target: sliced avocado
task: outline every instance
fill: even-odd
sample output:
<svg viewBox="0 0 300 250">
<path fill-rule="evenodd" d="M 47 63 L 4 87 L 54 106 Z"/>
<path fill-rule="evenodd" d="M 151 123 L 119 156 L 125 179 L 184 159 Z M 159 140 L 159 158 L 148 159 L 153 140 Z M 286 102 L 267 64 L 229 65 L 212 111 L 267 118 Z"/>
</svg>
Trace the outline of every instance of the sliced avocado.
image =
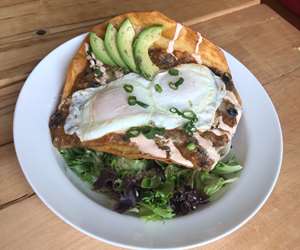
<svg viewBox="0 0 300 250">
<path fill-rule="evenodd" d="M 156 25 L 147 28 L 141 32 L 135 40 L 133 46 L 135 61 L 142 74 L 146 79 L 150 79 L 151 80 L 155 74 L 159 71 L 159 69 L 152 61 L 150 57 L 148 52 L 149 48 L 154 42 L 160 38 L 161 32 L 163 28 L 164 27 L 160 25 Z"/>
<path fill-rule="evenodd" d="M 135 36 L 135 32 L 134 28 L 129 19 L 126 19 L 121 25 L 118 31 L 117 36 L 117 44 L 119 51 L 120 54 L 123 60 L 128 66 L 131 70 L 137 73 L 138 71 L 135 61 L 132 48 L 133 42 Z"/>
<path fill-rule="evenodd" d="M 123 68 L 128 69 L 127 65 L 125 63 L 122 59 L 119 53 L 117 46 L 117 30 L 113 25 L 109 23 L 107 27 L 105 36 L 104 43 L 106 49 L 111 58 L 113 59 L 116 64 Z"/>
<path fill-rule="evenodd" d="M 116 65 L 112 59 L 111 59 L 104 46 L 104 44 L 103 40 L 94 33 L 92 32 L 91 31 L 89 37 L 90 41 L 90 44 L 93 52 L 98 60 L 99 60 L 105 64 L 116 66 Z"/>
</svg>

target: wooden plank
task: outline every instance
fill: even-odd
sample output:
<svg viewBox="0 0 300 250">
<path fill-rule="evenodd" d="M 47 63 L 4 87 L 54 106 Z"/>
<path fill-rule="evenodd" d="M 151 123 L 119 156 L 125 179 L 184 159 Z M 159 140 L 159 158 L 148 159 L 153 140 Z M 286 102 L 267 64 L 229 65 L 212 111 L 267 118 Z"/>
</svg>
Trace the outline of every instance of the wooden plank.
<svg viewBox="0 0 300 250">
<path fill-rule="evenodd" d="M 124 12 L 146 10 L 158 10 L 163 12 L 179 21 L 184 22 L 202 16 L 208 16 L 213 17 L 219 13 L 231 12 L 235 10 L 259 3 L 259 0 L 219 0 L 215 1 L 203 0 L 190 0 L 176 1 L 168 0 L 164 1 L 154 0 L 142 0 L 138 2 L 131 0 L 124 1 L 118 0 L 105 0 L 99 1 L 89 0 L 85 1 L 73 0 L 74 1 L 66 0 L 62 1 L 56 0 L 30 0 L 25 1 L 14 1 L 11 3 L 2 4 L 0 7 L 1 32 L 0 37 L 10 36 L 20 34 L 26 32 L 31 32 L 37 29 L 74 24 L 105 18 Z"/>
<path fill-rule="evenodd" d="M 22 201 L 15 205 L 0 211 L 0 230 L 1 234 L 0 249 L 4 250 L 17 249 L 31 250 L 64 249 L 74 250 L 79 249 L 102 249 L 111 250 L 120 249 L 98 241 L 82 234 L 60 220 L 42 204 L 40 200 L 35 196 Z"/>
<path fill-rule="evenodd" d="M 234 55 L 252 71 L 263 84 L 265 84 L 279 77 L 300 67 L 300 34 L 298 30 L 284 20 L 276 13 L 268 7 L 264 5 L 260 5 L 245 9 L 223 17 L 216 18 L 212 20 L 192 26 L 191 28 L 199 31 L 205 36 L 218 45 Z"/>
<path fill-rule="evenodd" d="M 298 180 L 300 173 L 300 156 L 299 152 L 300 142 L 300 128 L 298 125 L 300 122 L 300 99 L 297 97 L 300 90 L 300 69 L 299 69 L 268 84 L 266 88 L 272 99 L 278 111 L 284 132 L 285 155 L 281 174 L 278 183 L 269 200 L 259 213 L 248 223 L 239 230 L 224 239 L 211 244 L 200 249 L 214 250 L 217 249 L 236 249 L 236 245 L 241 249 L 284 249 L 293 249 L 300 244 L 298 225 L 300 218 L 300 201 L 298 198 L 300 195 L 300 183 Z M 62 222 L 56 217 L 35 197 L 32 197 L 0 211 L 0 230 L 3 239 L 0 242 L 0 249 L 40 249 L 41 245 L 45 249 L 77 249 L 84 246 L 84 249 L 117 249 L 89 238 L 84 235 L 77 232 Z M 24 247 L 25 239 L 35 239 L 28 241 Z"/>
<path fill-rule="evenodd" d="M 0 145 L 4 145 L 11 142 L 13 137 L 13 127 L 12 129 L 13 123 L 13 112 L 14 106 L 10 106 L 6 109 L 8 109 L 8 111 L 4 110 L 1 110 L 0 115 Z"/>
<path fill-rule="evenodd" d="M 16 154 L 15 153 L 13 144 L 9 144 L 4 146 L 0 147 L 0 181 L 0 208 L 5 206 L 8 203 L 21 198 L 26 197 L 32 194 L 33 192 L 29 185 L 25 179 L 18 162 L 16 158 Z"/>
<path fill-rule="evenodd" d="M 5 85 L 4 81 L 0 82 L 0 125 L 0 145 L 8 143 L 12 141 L 12 132 L 13 114 L 14 108 L 17 98 L 20 89 L 23 83 L 21 82 L 17 82 L 13 84 Z"/>
<path fill-rule="evenodd" d="M 259 3 L 259 0 L 219 0 L 215 1 L 203 0 L 190 0 L 176 1 L 168 0 L 164 1 L 154 0 L 142 0 L 138 2 L 131 0 L 127 0 L 126 4 L 120 0 L 111 0 L 95 1 L 91 0 L 83 1 L 76 0 L 72 1 L 66 0 L 62 1 L 56 0 L 32 0 L 22 1 L 23 2 L 14 1 L 10 4 L 8 3 L 0 6 L 0 11 L 1 29 L 0 38 L 11 36 L 17 36 L 26 33 L 31 33 L 33 36 L 35 31 L 42 28 L 46 29 L 54 27 L 61 27 L 66 26 L 66 30 L 70 30 L 68 26 L 77 25 L 84 22 L 88 23 L 97 20 L 102 20 L 117 14 L 130 11 L 153 10 L 159 10 L 181 22 L 188 21 L 203 16 L 207 19 L 222 14 L 227 13 Z"/>
</svg>

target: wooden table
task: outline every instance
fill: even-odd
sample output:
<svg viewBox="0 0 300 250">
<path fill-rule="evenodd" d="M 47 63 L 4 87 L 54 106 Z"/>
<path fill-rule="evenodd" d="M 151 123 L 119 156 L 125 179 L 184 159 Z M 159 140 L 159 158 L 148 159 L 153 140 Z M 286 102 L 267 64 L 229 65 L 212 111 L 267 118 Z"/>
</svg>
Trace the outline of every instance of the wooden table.
<svg viewBox="0 0 300 250">
<path fill-rule="evenodd" d="M 50 212 L 34 193 L 24 178 L 17 161 L 12 140 L 12 120 L 14 107 L 18 93 L 29 73 L 40 59 L 59 44 L 78 34 L 88 30 L 93 25 L 116 14 L 130 10 L 157 9 L 199 31 L 217 44 L 231 53 L 246 65 L 259 79 L 271 97 L 278 111 L 284 134 L 284 160 L 279 180 L 272 195 L 265 205 L 255 217 L 238 231 L 223 239 L 204 247 L 204 249 L 300 249 L 300 137 L 300 35 L 298 31 L 265 5 L 259 5 L 259 0 L 207 0 L 171 1 L 145 0 L 135 1 L 107 0 L 101 1 L 51 0 L 1 0 L 0 5 L 0 175 L 0 249 L 118 249 L 83 235 L 63 222 Z"/>
</svg>

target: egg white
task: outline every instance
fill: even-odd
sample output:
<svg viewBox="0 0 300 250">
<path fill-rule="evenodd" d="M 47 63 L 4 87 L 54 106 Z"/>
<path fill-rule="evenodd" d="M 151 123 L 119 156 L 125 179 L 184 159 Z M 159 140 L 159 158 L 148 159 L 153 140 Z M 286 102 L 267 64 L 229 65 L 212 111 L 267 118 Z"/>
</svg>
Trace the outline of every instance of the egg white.
<svg viewBox="0 0 300 250">
<path fill-rule="evenodd" d="M 181 111 L 188 110 L 193 110 L 199 119 L 195 126 L 200 130 L 205 130 L 211 127 L 216 111 L 226 93 L 225 92 L 225 86 L 221 79 L 215 75 L 210 69 L 202 65 L 196 64 L 185 64 L 175 67 L 179 72 L 178 76 L 171 75 L 166 71 L 159 72 L 151 82 L 147 80 L 135 73 L 130 73 L 104 86 L 77 91 L 73 94 L 68 116 L 65 122 L 64 130 L 68 134 L 76 133 L 81 141 L 85 141 L 99 138 L 109 133 L 125 131 L 131 127 L 146 125 L 151 122 L 157 126 L 172 129 L 183 125 L 187 120 L 176 114 L 170 113 L 169 108 L 174 107 Z M 128 95 L 133 95 L 140 101 L 150 106 L 144 108 L 138 105 L 132 106 L 128 105 Z M 176 90 L 170 88 L 168 83 L 177 81 L 179 77 L 183 77 L 184 81 Z M 127 93 L 123 88 L 125 84 L 129 84 L 133 86 L 133 93 Z M 155 84 L 159 84 L 162 88 L 161 94 L 155 90 Z"/>
</svg>

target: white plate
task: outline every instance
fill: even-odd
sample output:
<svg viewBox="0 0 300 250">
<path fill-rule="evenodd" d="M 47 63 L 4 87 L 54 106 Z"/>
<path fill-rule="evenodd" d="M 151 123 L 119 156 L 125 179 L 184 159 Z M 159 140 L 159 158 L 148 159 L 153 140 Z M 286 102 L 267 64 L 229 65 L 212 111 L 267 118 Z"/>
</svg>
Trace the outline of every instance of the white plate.
<svg viewBox="0 0 300 250">
<path fill-rule="evenodd" d="M 164 222 L 146 222 L 137 218 L 116 213 L 100 205 L 104 202 L 102 198 L 89 191 L 71 176 L 72 182 L 66 176 L 65 165 L 52 145 L 48 125 L 49 118 L 56 106 L 69 62 L 81 43 L 85 35 L 81 35 L 63 44 L 54 50 L 41 61 L 29 76 L 19 96 L 15 112 L 14 123 L 14 141 L 19 162 L 28 181 L 41 200 L 58 216 L 66 222 L 82 232 L 95 238 L 121 247 L 142 248 L 183 248 L 203 245 L 225 236 L 243 225 L 259 210 L 271 193 L 279 174 L 282 157 L 282 134 L 278 117 L 270 99 L 256 78 L 238 61 L 227 52 L 226 56 L 237 88 L 242 98 L 244 112 L 233 143 L 236 152 L 244 167 L 241 177 L 222 198 L 206 207 L 189 215 Z"/>
</svg>

